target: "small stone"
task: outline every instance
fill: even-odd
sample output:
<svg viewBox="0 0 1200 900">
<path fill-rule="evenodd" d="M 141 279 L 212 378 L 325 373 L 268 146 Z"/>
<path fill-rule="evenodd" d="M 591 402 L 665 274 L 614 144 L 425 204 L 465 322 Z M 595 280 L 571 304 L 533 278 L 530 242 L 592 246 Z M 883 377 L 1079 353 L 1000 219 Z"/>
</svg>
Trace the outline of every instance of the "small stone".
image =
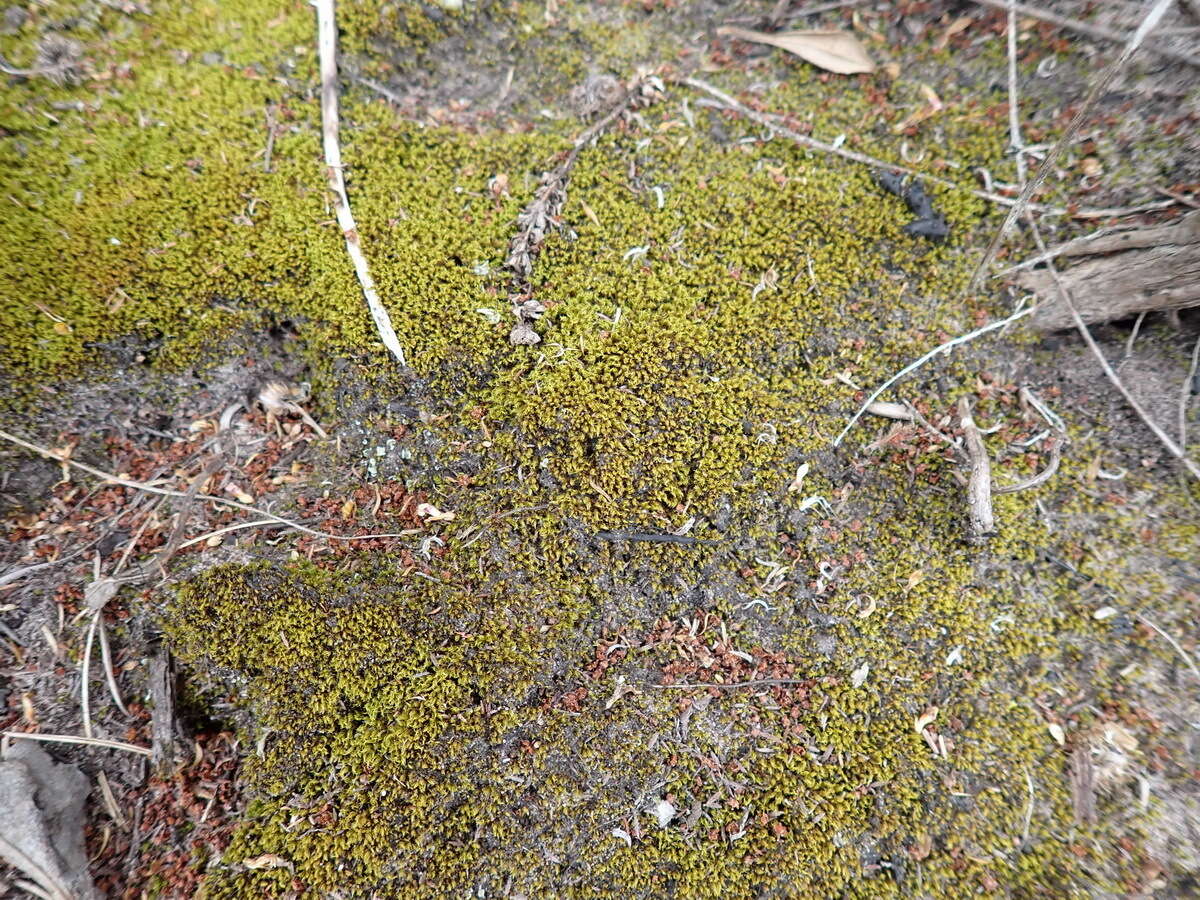
<svg viewBox="0 0 1200 900">
<path fill-rule="evenodd" d="M 511 331 L 509 336 L 510 342 L 516 345 L 534 345 L 539 343 L 541 339 L 539 335 L 533 329 L 531 325 L 523 321 L 517 324 Z"/>
<path fill-rule="evenodd" d="M 26 9 L 19 6 L 14 5 L 9 7 L 4 11 L 3 22 L 3 31 L 7 34 L 13 34 L 20 30 L 28 19 L 28 13 Z"/>
</svg>

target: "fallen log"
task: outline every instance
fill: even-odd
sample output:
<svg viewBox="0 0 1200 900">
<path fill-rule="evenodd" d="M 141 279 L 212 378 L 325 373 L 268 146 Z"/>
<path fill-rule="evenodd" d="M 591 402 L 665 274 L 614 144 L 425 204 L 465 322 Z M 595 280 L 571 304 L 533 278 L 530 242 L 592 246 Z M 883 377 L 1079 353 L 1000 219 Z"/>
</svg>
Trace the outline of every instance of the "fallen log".
<svg viewBox="0 0 1200 900">
<path fill-rule="evenodd" d="M 1118 320 L 1144 312 L 1177 310 L 1200 305 L 1200 211 L 1196 211 L 1171 224 L 1071 241 L 1051 253 L 1057 257 L 1086 258 L 1082 262 L 1060 271 L 1059 276 L 1073 298 L 1083 320 L 1089 324 Z M 1048 270 L 1026 270 L 1018 274 L 1017 281 L 1022 288 L 1037 295 L 1040 302 L 1032 317 L 1033 326 L 1043 332 L 1072 328 L 1074 324 L 1070 311 L 1060 302 L 1052 275 Z"/>
</svg>

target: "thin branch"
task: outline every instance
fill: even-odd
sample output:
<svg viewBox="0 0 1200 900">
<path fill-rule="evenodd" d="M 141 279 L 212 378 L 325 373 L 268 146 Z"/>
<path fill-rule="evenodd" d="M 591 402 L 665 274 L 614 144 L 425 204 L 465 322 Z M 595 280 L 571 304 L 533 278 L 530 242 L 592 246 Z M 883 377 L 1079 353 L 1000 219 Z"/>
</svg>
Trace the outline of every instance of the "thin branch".
<svg viewBox="0 0 1200 900">
<path fill-rule="evenodd" d="M 119 710 L 128 718 L 130 714 L 122 699 L 117 685 L 111 656 L 111 652 L 103 619 L 100 619 L 98 628 L 103 666 L 106 678 L 106 682 L 112 697 Z"/>
<path fill-rule="evenodd" d="M 113 474 L 55 453 L 49 449 L 24 440 L 0 429 L 0 438 L 51 459 L 66 464 L 117 485 L 158 495 L 187 498 L 186 492 L 161 488 L 142 482 L 125 479 Z M 268 517 L 270 521 L 316 537 L 343 542 L 404 537 L 410 536 L 414 531 L 360 535 L 337 535 L 314 529 L 257 507 L 213 495 L 197 494 L 196 499 L 214 503 Z"/>
<path fill-rule="evenodd" d="M 377 92 L 390 102 L 399 107 L 404 105 L 401 97 L 380 83 L 368 78 L 360 76 L 356 76 L 353 80 Z"/>
<path fill-rule="evenodd" d="M 777 136 L 787 138 L 806 148 L 896 173 L 918 176 L 925 180 L 954 190 L 965 191 L 977 197 L 1002 205 L 1011 206 L 1017 203 L 1016 199 L 989 192 L 964 187 L 958 183 L 927 173 L 823 142 L 795 131 L 775 121 L 774 117 L 751 109 L 709 83 L 695 78 L 684 78 L 680 83 L 711 95 L 729 109 L 737 112 L 768 129 Z M 1039 211 L 1054 214 L 1064 214 L 1068 211 L 1062 208 L 1037 207 Z"/>
<path fill-rule="evenodd" d="M 1173 0 L 1154 0 L 1154 4 L 1135 33 L 1129 40 L 1121 55 L 1105 69 L 1092 85 L 1084 100 L 1066 128 L 1039 166 L 1033 178 L 1026 183 L 1016 202 L 1010 209 L 1003 223 L 994 235 L 973 273 L 961 296 L 965 297 L 976 292 L 1008 232 L 1027 208 L 1031 208 L 1030 200 L 1054 169 L 1061 154 L 1088 116 L 1099 97 L 1106 91 L 1113 80 L 1141 45 L 1148 33 L 1160 22 Z M 1006 9 L 1009 3 L 1003 2 Z"/>
<path fill-rule="evenodd" d="M 46 742 L 94 746 L 135 753 L 149 757 L 151 753 L 150 749 L 122 742 L 98 738 L 90 738 L 71 735 L 17 732 L 11 731 L 5 731 L 0 734 L 5 739 L 19 739 Z"/>
<path fill-rule="evenodd" d="M 991 468 L 989 456 L 981 435 L 971 413 L 969 400 L 963 396 L 958 403 L 958 411 L 971 466 L 968 488 L 968 508 L 971 540 L 977 543 L 995 532 L 995 524 L 992 506 Z"/>
<path fill-rule="evenodd" d="M 769 678 L 736 682 L 722 683 L 711 682 L 707 683 L 646 684 L 646 686 L 664 690 L 675 689 L 704 689 L 708 688 L 729 689 L 764 686 L 781 686 L 808 683 L 812 679 L 792 678 Z"/>
<path fill-rule="evenodd" d="M 1070 313 L 1076 327 L 1088 347 L 1099 362 L 1106 376 L 1134 411 L 1169 452 L 1173 456 L 1181 461 L 1189 473 L 1200 480 L 1200 468 L 1149 415 L 1121 380 L 1094 339 L 1073 301 L 1052 260 L 1046 263 L 1061 300 Z M 1029 220 L 1032 234 L 1040 250 L 1044 255 L 1046 248 L 1036 223 L 1031 216 Z"/>
<path fill-rule="evenodd" d="M 1183 648 L 1171 635 L 1146 616 L 1139 612 L 1137 614 L 1138 618 L 1155 631 L 1169 643 L 1176 651 L 1199 681 L 1200 681 L 1200 669 Z"/>
<path fill-rule="evenodd" d="M 1004 319 L 993 322 L 939 345 L 894 375 L 877 388 L 854 415 L 843 430 L 833 442 L 832 446 L 838 447 L 849 432 L 871 405 L 888 389 L 903 378 L 940 354 L 992 331 L 1002 328 L 1032 313 L 1037 307 L 1028 307 L 1013 314 Z"/>
<path fill-rule="evenodd" d="M 974 0 L 977 4 L 1002 10 L 1015 8 L 1016 12 L 1024 16 L 1053 24 L 1059 27 L 1095 38 L 1118 43 L 1125 43 L 1130 39 L 1128 35 L 1104 27 L 1061 16 L 1040 8 L 1018 3 L 1011 3 L 1007 0 Z M 1192 66 L 1200 66 L 1200 57 L 1177 52 L 1153 43 L 1148 43 L 1145 48 L 1165 58 Z"/>
<path fill-rule="evenodd" d="M 346 192 L 338 133 L 339 125 L 337 82 L 337 34 L 334 0 L 313 0 L 318 19 L 318 43 L 321 77 L 321 100 L 323 144 L 329 187 L 333 193 L 336 217 L 374 322 L 382 342 L 401 365 L 406 365 L 405 356 L 394 331 L 388 312 L 381 302 L 360 243 L 360 238 Z"/>
<path fill-rule="evenodd" d="M 1134 325 L 1128 338 L 1125 347 L 1123 362 L 1129 360 L 1132 356 L 1135 344 L 1142 325 L 1147 314 L 1147 310 L 1142 310 L 1135 321 Z"/>
<path fill-rule="evenodd" d="M 1017 51 L 1017 29 L 1016 2 L 1009 0 L 1007 31 L 1007 48 L 1010 142 L 1016 157 L 1016 164 L 1018 183 L 1023 186 L 1026 180 L 1026 161 L 1024 155 L 1025 150 L 1020 129 L 1018 82 L 1016 61 Z"/>
<path fill-rule="evenodd" d="M 1189 400 L 1200 359 L 1200 336 L 1193 347 L 1189 370 L 1180 390 L 1178 417 L 1179 437 L 1179 445 L 1185 452 L 1187 448 L 1187 415 Z"/>
<path fill-rule="evenodd" d="M 1029 478 L 1015 484 L 997 487 L 993 485 L 991 492 L 995 495 L 1022 492 L 1037 487 L 1046 482 L 1057 472 L 1061 459 L 1061 440 L 1054 440 L 1050 447 L 1050 458 L 1045 469 Z"/>
</svg>

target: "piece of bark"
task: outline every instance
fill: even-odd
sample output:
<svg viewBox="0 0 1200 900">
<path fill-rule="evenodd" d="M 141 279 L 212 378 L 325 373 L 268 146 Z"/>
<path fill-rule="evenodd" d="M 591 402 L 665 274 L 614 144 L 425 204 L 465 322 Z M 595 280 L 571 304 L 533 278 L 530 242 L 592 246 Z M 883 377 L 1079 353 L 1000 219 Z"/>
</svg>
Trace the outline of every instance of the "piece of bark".
<svg viewBox="0 0 1200 900">
<path fill-rule="evenodd" d="M 156 772 L 162 775 L 170 774 L 176 763 L 174 684 L 174 669 L 169 650 L 160 646 L 150 661 L 149 672 L 149 690 L 152 703 L 151 718 L 152 764 Z"/>
<path fill-rule="evenodd" d="M 89 790 L 88 780 L 75 766 L 55 762 L 46 752 L 29 741 L 17 740 L 0 756 L 0 860 L 14 866 L 41 889 L 42 895 L 57 900 L 92 900 L 101 896 L 95 889 L 88 870 L 88 860 L 84 839 L 84 806 Z"/>
<path fill-rule="evenodd" d="M 1091 324 L 1129 317 L 1144 311 L 1165 311 L 1200 306 L 1200 212 L 1194 212 L 1173 224 L 1073 241 L 1060 248 L 1057 255 L 1089 258 L 1058 273 L 1085 322 Z M 1048 270 L 1030 270 L 1018 274 L 1019 286 L 1039 296 L 1040 304 L 1032 317 L 1033 326 L 1043 332 L 1072 328 L 1075 324 L 1069 311 L 1059 300 L 1054 280 Z"/>
</svg>

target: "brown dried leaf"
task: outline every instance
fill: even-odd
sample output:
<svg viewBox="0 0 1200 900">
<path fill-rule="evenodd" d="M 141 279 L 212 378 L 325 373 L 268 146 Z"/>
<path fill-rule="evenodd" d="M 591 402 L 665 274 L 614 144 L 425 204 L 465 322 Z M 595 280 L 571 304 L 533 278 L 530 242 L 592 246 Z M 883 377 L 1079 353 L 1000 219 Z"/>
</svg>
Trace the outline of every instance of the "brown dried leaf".
<svg viewBox="0 0 1200 900">
<path fill-rule="evenodd" d="M 258 856 L 243 860 L 242 864 L 249 870 L 284 868 L 292 870 L 293 864 L 288 860 L 276 854 L 263 854 Z"/>
<path fill-rule="evenodd" d="M 822 69 L 839 74 L 871 73 L 875 71 L 876 65 L 857 38 L 851 33 L 838 30 L 820 30 L 776 32 L 771 34 L 728 26 L 718 29 L 718 33 L 740 40 L 779 47 Z"/>
<path fill-rule="evenodd" d="M 964 15 L 951 22 L 942 33 L 934 46 L 934 50 L 941 50 L 945 48 L 952 37 L 968 28 L 974 21 L 972 17 Z"/>
<path fill-rule="evenodd" d="M 931 854 L 933 847 L 933 840 L 931 835 L 927 833 L 921 835 L 909 849 L 910 856 L 916 861 L 920 861 L 925 859 Z"/>
</svg>

